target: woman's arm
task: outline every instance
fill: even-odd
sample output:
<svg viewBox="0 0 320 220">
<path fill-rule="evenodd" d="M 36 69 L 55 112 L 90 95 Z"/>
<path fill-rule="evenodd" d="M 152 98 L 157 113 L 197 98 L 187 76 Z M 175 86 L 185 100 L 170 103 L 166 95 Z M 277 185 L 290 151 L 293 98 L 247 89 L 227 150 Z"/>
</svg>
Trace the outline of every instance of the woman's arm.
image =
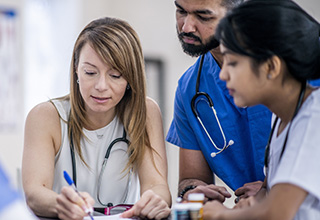
<svg viewBox="0 0 320 220">
<path fill-rule="evenodd" d="M 265 199 L 262 200 L 249 207 L 234 209 L 229 209 L 225 208 L 222 204 L 215 201 L 206 203 L 204 207 L 204 219 L 221 219 L 225 220 L 229 219 L 236 220 L 252 220 L 250 219 L 269 220 L 278 219 L 285 220 L 289 220 L 293 219 L 300 206 L 305 199 L 308 193 L 300 187 L 290 184 L 284 183 L 282 184 L 276 184 L 266 196 Z"/>
<path fill-rule="evenodd" d="M 40 104 L 31 110 L 27 117 L 25 127 L 25 134 L 22 170 L 23 185 L 26 197 L 27 204 L 36 215 L 48 217 L 58 217 L 61 219 L 81 219 L 88 214 L 83 211 L 88 207 L 92 207 L 94 201 L 90 195 L 82 191 L 82 198 L 70 187 L 64 187 L 61 192 L 61 194 L 58 194 L 52 190 L 54 179 L 54 166 L 55 156 L 59 150 L 61 143 L 61 134 L 60 119 L 57 111 L 51 102 L 47 102 Z"/>
<path fill-rule="evenodd" d="M 147 129 L 149 136 L 151 145 L 154 150 L 155 151 L 147 150 L 141 165 L 138 170 L 141 189 L 141 197 L 140 199 L 129 212 L 124 213 L 122 217 L 140 216 L 144 217 L 159 219 L 166 217 L 170 214 L 171 196 L 167 180 L 167 160 L 165 147 L 163 127 L 160 109 L 158 105 L 151 99 L 147 99 Z M 153 156 L 156 167 L 154 165 L 152 161 Z"/>
<path fill-rule="evenodd" d="M 41 103 L 31 110 L 27 117 L 25 125 L 24 145 L 22 167 L 22 175 L 23 185 L 26 197 L 27 203 L 33 212 L 37 215 L 41 216 L 56 217 L 57 213 L 56 207 L 57 203 L 56 200 L 57 194 L 52 191 L 54 172 L 54 159 L 60 145 L 61 141 L 59 116 L 54 106 L 49 102 Z"/>
</svg>

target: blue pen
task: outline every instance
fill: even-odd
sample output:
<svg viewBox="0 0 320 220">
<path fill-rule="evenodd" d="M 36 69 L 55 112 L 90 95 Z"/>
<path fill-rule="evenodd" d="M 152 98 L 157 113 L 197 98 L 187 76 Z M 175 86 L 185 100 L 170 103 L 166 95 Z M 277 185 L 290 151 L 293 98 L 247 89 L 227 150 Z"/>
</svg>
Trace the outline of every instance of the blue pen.
<svg viewBox="0 0 320 220">
<path fill-rule="evenodd" d="M 66 171 L 62 172 L 64 173 L 64 177 L 68 184 L 73 187 L 73 188 L 78 195 L 83 199 L 84 199 L 79 192 L 76 187 L 73 180 L 71 178 Z M 92 215 L 92 212 L 88 209 L 86 209 L 85 212 L 90 216 L 91 220 L 95 220 L 94 219 Z"/>
</svg>

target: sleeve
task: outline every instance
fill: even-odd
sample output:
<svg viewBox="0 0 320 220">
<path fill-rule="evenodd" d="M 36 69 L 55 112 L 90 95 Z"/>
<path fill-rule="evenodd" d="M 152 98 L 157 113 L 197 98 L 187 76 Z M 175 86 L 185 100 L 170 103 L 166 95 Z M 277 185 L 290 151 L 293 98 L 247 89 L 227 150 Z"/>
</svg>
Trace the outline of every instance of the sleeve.
<svg viewBox="0 0 320 220">
<path fill-rule="evenodd" d="M 11 186 L 9 181 L 1 165 L 0 168 L 0 208 L 0 213 L 9 205 L 15 201 L 21 198 L 18 192 Z"/>
<path fill-rule="evenodd" d="M 18 200 L 9 204 L 6 208 L 6 209 L 0 212 L 0 219 L 21 220 L 21 219 L 26 220 L 36 220 L 38 219 L 26 205 L 22 200 Z"/>
<path fill-rule="evenodd" d="M 273 185 L 280 183 L 289 183 L 300 187 L 317 197 L 320 201 L 320 189 L 319 187 L 320 177 L 317 173 L 320 169 L 320 162 L 319 158 L 320 152 L 320 138 L 318 126 L 320 123 L 320 116 L 319 105 L 317 109 L 314 108 L 308 111 L 304 111 L 302 115 L 296 118 L 297 120 L 293 121 L 291 129 L 289 132 L 288 140 L 286 148 L 281 160 L 277 171 L 271 183 Z"/>
<path fill-rule="evenodd" d="M 198 142 L 195 136 L 194 131 L 190 124 L 189 118 L 194 116 L 191 109 L 190 105 L 190 101 L 182 96 L 187 94 L 182 94 L 180 85 L 178 85 L 175 96 L 174 107 L 174 115 L 166 139 L 168 142 L 183 148 L 195 150 L 200 150 Z"/>
</svg>

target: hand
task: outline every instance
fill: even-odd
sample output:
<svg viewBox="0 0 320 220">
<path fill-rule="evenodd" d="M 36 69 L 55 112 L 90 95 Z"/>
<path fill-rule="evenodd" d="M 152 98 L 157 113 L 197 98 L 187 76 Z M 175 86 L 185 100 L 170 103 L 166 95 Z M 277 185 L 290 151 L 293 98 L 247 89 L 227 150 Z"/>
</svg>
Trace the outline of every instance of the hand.
<svg viewBox="0 0 320 220">
<path fill-rule="evenodd" d="M 247 198 L 242 198 L 233 208 L 235 209 L 239 208 L 250 207 L 257 203 L 257 201 L 254 196 L 251 196 Z"/>
<path fill-rule="evenodd" d="M 216 201 L 208 201 L 203 207 L 203 219 L 208 219 L 212 220 L 216 219 L 220 219 L 220 217 L 221 213 L 228 209 L 221 203 L 220 202 L 215 200 Z"/>
<path fill-rule="evenodd" d="M 187 195 L 190 193 L 203 193 L 205 196 L 205 201 L 203 202 L 207 202 L 209 200 L 217 200 L 222 203 L 224 202 L 226 198 L 230 198 L 231 196 L 231 194 L 227 191 L 225 187 L 219 186 L 213 185 L 215 184 L 211 184 L 209 185 L 199 185 L 194 189 L 190 190 L 185 194 L 184 198 L 187 198 Z"/>
<path fill-rule="evenodd" d="M 262 181 L 257 181 L 255 182 L 247 183 L 243 186 L 239 188 L 235 191 L 235 195 L 239 197 L 237 199 L 236 197 L 235 203 L 238 203 L 239 200 L 244 198 L 248 198 L 250 196 L 254 196 L 260 190 L 263 183 Z"/>
<path fill-rule="evenodd" d="M 88 214 L 84 211 L 89 209 L 91 212 L 93 206 L 95 202 L 93 198 L 87 193 L 85 192 L 80 192 L 81 196 L 80 196 L 75 192 L 73 188 L 68 186 L 69 187 L 63 187 L 61 191 L 61 194 L 59 194 L 56 200 L 57 202 L 57 207 L 56 207 L 59 219 L 82 220 Z"/>
<path fill-rule="evenodd" d="M 160 196 L 156 194 L 151 190 L 146 190 L 142 195 L 139 201 L 135 203 L 133 207 L 129 210 L 121 214 L 120 218 L 131 218 L 135 216 L 142 218 L 155 219 L 160 219 L 168 217 L 171 211 L 168 205 Z"/>
</svg>

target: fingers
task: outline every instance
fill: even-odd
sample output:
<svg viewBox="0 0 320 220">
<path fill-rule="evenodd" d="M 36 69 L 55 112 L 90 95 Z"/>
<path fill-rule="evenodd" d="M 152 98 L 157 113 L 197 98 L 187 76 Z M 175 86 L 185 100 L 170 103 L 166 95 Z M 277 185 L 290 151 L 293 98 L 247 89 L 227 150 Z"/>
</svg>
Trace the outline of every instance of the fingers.
<svg viewBox="0 0 320 220">
<path fill-rule="evenodd" d="M 88 208 L 89 204 L 91 208 L 94 203 L 94 201 L 90 196 L 90 195 L 86 193 L 82 193 L 83 197 L 79 195 L 70 187 L 63 187 L 61 191 L 61 194 L 59 194 L 56 200 L 57 202 L 57 207 L 58 217 L 61 219 L 66 219 L 77 220 L 84 219 L 82 218 L 88 214 L 84 211 L 89 209 Z"/>
<path fill-rule="evenodd" d="M 263 183 L 262 181 L 257 181 L 255 182 L 247 183 L 243 186 L 239 188 L 235 191 L 235 195 L 241 198 L 238 199 L 246 198 L 250 196 L 254 196 L 261 188 Z"/>
<path fill-rule="evenodd" d="M 237 201 L 239 202 L 234 206 L 234 209 L 240 208 L 249 207 L 253 205 L 257 202 L 253 196 L 250 197 L 241 199 L 241 200 Z"/>
<path fill-rule="evenodd" d="M 133 206 L 132 208 L 124 212 L 120 215 L 120 218 L 131 218 L 135 216 L 135 214 L 134 216 L 135 211 Z"/>
<path fill-rule="evenodd" d="M 244 187 L 242 187 L 238 188 L 235 192 L 236 197 L 237 196 L 241 196 L 241 195 L 245 194 L 246 191 L 248 191 L 248 188 Z"/>
<path fill-rule="evenodd" d="M 210 201 L 206 203 L 203 207 L 203 219 L 220 219 L 219 217 L 219 213 L 226 209 L 223 205 L 223 204 L 216 200 L 214 201 Z"/>
<path fill-rule="evenodd" d="M 144 192 L 139 201 L 129 210 L 125 212 L 120 216 L 123 218 L 130 218 L 134 216 L 140 217 L 141 218 L 156 219 L 160 219 L 165 218 L 169 215 L 171 210 L 170 209 L 165 201 L 159 196 L 149 189 L 148 191 Z"/>
<path fill-rule="evenodd" d="M 231 196 L 231 194 L 227 191 L 225 187 L 213 185 L 214 184 L 209 184 L 211 185 L 201 186 L 201 185 L 196 187 L 196 188 L 187 192 L 187 194 L 192 193 L 203 193 L 205 196 L 206 197 L 205 202 L 209 200 L 217 200 L 222 203 L 224 202 L 226 198 L 230 198 Z"/>
<path fill-rule="evenodd" d="M 82 198 L 85 202 L 85 206 L 86 206 L 90 213 L 93 213 L 93 207 L 95 203 L 95 201 L 91 196 L 89 193 L 85 192 L 80 192 Z M 86 209 L 85 212 L 87 212 Z"/>
<path fill-rule="evenodd" d="M 57 198 L 57 207 L 56 207 L 59 219 L 73 219 L 71 220 L 83 219 L 83 218 L 86 214 L 80 206 L 74 203 L 64 196 L 65 195 L 60 194 Z"/>
</svg>

